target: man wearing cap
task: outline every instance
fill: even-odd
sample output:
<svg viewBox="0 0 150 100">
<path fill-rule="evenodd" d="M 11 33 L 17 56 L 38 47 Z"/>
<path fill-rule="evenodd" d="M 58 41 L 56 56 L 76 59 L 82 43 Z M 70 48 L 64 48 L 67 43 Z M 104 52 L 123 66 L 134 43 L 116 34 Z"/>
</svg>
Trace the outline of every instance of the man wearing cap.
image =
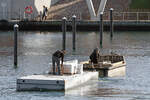
<svg viewBox="0 0 150 100">
<path fill-rule="evenodd" d="M 94 64 L 98 64 L 98 60 L 100 56 L 99 51 L 99 49 L 97 48 L 95 48 L 90 56 L 90 61 Z"/>
</svg>

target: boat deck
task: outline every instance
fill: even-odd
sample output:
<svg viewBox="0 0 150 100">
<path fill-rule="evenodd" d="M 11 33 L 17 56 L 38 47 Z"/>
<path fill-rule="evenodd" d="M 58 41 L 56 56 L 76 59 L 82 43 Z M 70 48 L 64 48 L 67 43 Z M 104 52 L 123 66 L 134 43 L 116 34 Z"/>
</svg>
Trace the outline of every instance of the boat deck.
<svg viewBox="0 0 150 100">
<path fill-rule="evenodd" d="M 22 77 L 17 79 L 17 91 L 34 91 L 38 90 L 36 91 L 43 90 L 54 90 L 59 91 L 57 90 L 62 90 L 62 91 L 70 89 L 80 85 L 92 79 L 94 79 L 98 80 L 98 72 L 84 72 L 83 74 L 67 75 L 60 76 L 60 75 L 33 75 Z"/>
<path fill-rule="evenodd" d="M 123 56 L 117 55 L 101 55 L 99 58 L 98 64 L 93 65 L 91 62 L 87 61 L 81 62 L 82 65 L 83 63 L 83 69 L 86 71 L 92 71 L 94 70 L 99 71 L 99 76 L 102 77 L 109 77 L 120 76 L 124 76 L 126 72 L 126 63 Z"/>
</svg>

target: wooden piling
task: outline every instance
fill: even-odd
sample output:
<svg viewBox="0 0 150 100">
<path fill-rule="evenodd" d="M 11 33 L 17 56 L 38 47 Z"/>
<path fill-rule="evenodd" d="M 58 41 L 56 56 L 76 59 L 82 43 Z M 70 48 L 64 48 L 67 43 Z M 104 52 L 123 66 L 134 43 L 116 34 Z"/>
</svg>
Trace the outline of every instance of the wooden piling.
<svg viewBox="0 0 150 100">
<path fill-rule="evenodd" d="M 114 28 L 113 23 L 113 8 L 110 8 L 110 36 L 112 39 L 113 35 Z"/>
<path fill-rule="evenodd" d="M 103 40 L 103 12 L 101 12 L 100 15 L 100 46 L 102 46 Z"/>
<path fill-rule="evenodd" d="M 76 48 L 76 18 L 75 14 L 72 18 L 72 34 L 73 32 L 72 36 L 73 34 L 72 38 L 73 37 L 72 41 L 73 45 L 73 49 L 75 52 Z"/>
<path fill-rule="evenodd" d="M 17 66 L 18 62 L 18 61 L 17 57 L 18 59 L 17 55 L 18 57 L 17 53 L 17 49 L 18 45 L 17 47 L 18 41 L 18 29 L 19 27 L 16 23 L 14 26 L 14 66 Z"/>
<path fill-rule="evenodd" d="M 63 17 L 62 20 L 62 30 L 63 34 L 62 39 L 63 37 L 62 42 L 62 49 L 65 50 L 66 50 L 66 30 L 67 30 L 66 26 L 66 22 L 67 18 L 65 17 Z"/>
</svg>

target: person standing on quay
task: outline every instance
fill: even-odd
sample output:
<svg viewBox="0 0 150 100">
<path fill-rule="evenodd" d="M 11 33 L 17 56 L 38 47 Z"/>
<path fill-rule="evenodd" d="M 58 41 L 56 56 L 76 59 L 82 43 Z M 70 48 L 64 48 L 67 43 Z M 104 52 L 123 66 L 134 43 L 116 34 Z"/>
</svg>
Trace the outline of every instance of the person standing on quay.
<svg viewBox="0 0 150 100">
<path fill-rule="evenodd" d="M 46 19 L 45 20 L 47 19 L 47 14 L 48 10 L 46 6 L 43 6 L 43 9 L 42 20 Z"/>
</svg>

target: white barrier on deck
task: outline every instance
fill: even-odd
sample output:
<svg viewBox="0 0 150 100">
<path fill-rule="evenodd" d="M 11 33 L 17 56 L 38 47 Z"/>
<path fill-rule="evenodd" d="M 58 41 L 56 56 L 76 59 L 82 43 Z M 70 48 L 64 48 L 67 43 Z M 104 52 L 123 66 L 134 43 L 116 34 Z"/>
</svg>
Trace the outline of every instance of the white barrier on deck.
<svg viewBox="0 0 150 100">
<path fill-rule="evenodd" d="M 83 64 L 78 64 L 78 60 L 70 60 L 72 61 L 67 61 L 63 63 L 63 66 L 64 74 L 82 74 L 83 72 Z M 49 64 L 50 68 L 50 72 L 54 72 L 53 71 L 52 63 Z M 61 62 L 60 61 L 60 63 L 61 63 Z M 56 68 L 57 68 L 57 67 L 56 66 Z"/>
</svg>

